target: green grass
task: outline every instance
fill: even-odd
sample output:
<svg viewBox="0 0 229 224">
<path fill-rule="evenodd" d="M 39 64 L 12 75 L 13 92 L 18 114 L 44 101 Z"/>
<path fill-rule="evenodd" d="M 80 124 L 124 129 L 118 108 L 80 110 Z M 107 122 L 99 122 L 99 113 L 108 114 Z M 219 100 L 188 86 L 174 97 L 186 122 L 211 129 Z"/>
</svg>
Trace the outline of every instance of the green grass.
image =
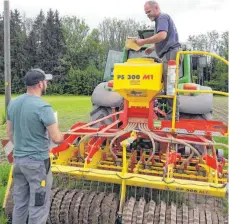
<svg viewBox="0 0 229 224">
<path fill-rule="evenodd" d="M 10 172 L 10 165 L 6 162 L 4 162 L 0 164 L 0 172 L 1 170 L 0 175 L 0 186 L 5 186 L 7 185 L 9 170 Z"/>
<path fill-rule="evenodd" d="M 8 178 L 10 170 L 10 165 L 6 162 L 0 164 L 0 223 L 3 224 L 7 222 L 7 218 L 5 217 L 3 212 L 2 209 L 4 198 L 5 193 L 7 185 Z"/>
<path fill-rule="evenodd" d="M 2 213 L 0 208 L 0 223 L 2 224 L 6 224 L 8 220 L 4 214 L 3 211 Z"/>
<path fill-rule="evenodd" d="M 61 130 L 64 131 L 68 130 L 73 124 L 80 121 L 84 122 L 88 122 L 90 120 L 90 116 L 89 114 L 92 107 L 91 104 L 91 98 L 86 96 L 46 96 L 42 97 L 45 101 L 51 104 L 55 112 L 56 110 L 58 114 L 58 119 L 59 125 Z"/>
<path fill-rule="evenodd" d="M 6 189 L 6 186 L 0 186 L 0 212 L 3 205 L 4 197 Z"/>
<path fill-rule="evenodd" d="M 91 98 L 87 96 L 43 96 L 42 99 L 51 104 L 54 110 L 58 112 L 58 117 L 60 128 L 63 132 L 64 131 L 71 127 L 70 126 L 74 124 L 73 122 L 81 121 L 86 122 L 88 122 L 90 118 L 89 113 L 92 107 L 91 104 Z M 0 124 L 2 124 L 4 117 L 5 110 L 4 107 L 5 105 L 4 100 L 4 96 L 0 94 Z M 12 99 L 16 97 L 17 96 L 13 94 Z M 2 128 L 3 132 L 5 131 Z"/>
<path fill-rule="evenodd" d="M 213 113 L 214 119 L 222 121 L 226 123 L 228 123 L 228 97 L 218 96 L 214 96 Z"/>
</svg>

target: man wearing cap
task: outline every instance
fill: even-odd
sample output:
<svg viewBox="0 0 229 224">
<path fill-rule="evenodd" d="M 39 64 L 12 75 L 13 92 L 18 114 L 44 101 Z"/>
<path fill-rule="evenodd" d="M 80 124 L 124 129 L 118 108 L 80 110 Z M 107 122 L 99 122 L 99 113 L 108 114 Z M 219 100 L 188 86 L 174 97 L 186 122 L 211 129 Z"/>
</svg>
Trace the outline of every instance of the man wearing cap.
<svg viewBox="0 0 229 224">
<path fill-rule="evenodd" d="M 175 25 L 173 20 L 168 14 L 162 13 L 158 4 L 156 1 L 147 1 L 144 6 L 144 10 L 146 14 L 151 21 L 155 21 L 155 25 L 156 31 L 155 35 L 145 39 L 139 39 L 134 42 L 140 46 L 147 44 L 152 44 L 152 46 L 146 49 L 145 54 L 151 54 L 155 50 L 158 57 L 162 59 L 163 63 L 163 79 L 165 92 L 167 87 L 167 80 L 168 60 L 176 60 L 176 55 L 180 48 L 178 33 Z M 172 100 L 168 98 L 168 102 L 170 109 L 167 118 L 171 119 Z M 178 101 L 176 109 L 176 120 L 180 119 L 179 118 L 179 112 Z"/>
<path fill-rule="evenodd" d="M 49 148 L 49 137 L 54 143 L 58 144 L 63 141 L 63 136 L 59 129 L 51 106 L 40 98 L 46 91 L 48 80 L 52 80 L 52 75 L 46 74 L 40 69 L 32 69 L 25 74 L 25 83 L 27 87 L 27 92 L 24 94 L 11 101 L 7 109 L 7 135 L 14 144 L 14 152 L 13 185 L 14 183 L 13 194 L 14 201 L 13 218 L 13 224 L 25 224 L 29 215 L 28 224 L 45 224 L 49 213 L 50 203 L 50 197 L 52 182 L 52 174 L 50 169 Z"/>
</svg>

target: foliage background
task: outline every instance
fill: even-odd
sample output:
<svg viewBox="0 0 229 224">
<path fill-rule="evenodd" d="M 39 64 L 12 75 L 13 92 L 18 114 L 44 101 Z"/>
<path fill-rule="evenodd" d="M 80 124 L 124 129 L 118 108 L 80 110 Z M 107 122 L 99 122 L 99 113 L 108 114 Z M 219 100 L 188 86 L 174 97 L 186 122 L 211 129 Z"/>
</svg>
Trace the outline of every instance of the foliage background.
<svg viewBox="0 0 229 224">
<path fill-rule="evenodd" d="M 27 18 L 21 15 L 18 10 L 11 11 L 11 55 L 12 77 L 12 93 L 20 94 L 24 92 L 25 88 L 23 78 L 26 72 L 31 68 L 40 67 L 46 72 L 54 75 L 54 80 L 48 90 L 48 94 L 63 94 L 86 95 L 91 95 L 95 86 L 103 80 L 103 75 L 107 56 L 109 49 L 122 51 L 127 36 L 137 36 L 137 30 L 150 28 L 134 19 L 121 20 L 116 18 L 105 18 L 95 29 L 91 29 L 86 23 L 84 19 L 73 16 L 60 17 L 59 12 L 51 9 L 46 14 L 41 10 L 35 18 Z M 201 34 L 196 36 L 190 35 L 188 40 L 193 50 L 204 50 L 216 53 L 225 58 L 228 58 L 228 31 L 220 34 L 214 30 L 205 34 Z M 205 85 L 209 85 L 218 90 L 228 91 L 228 78 L 227 67 L 218 62 L 213 59 L 209 59 L 203 75 L 195 70 L 196 82 L 200 82 L 201 76 L 204 76 Z M 0 15 L 0 94 L 4 94 L 4 31 L 4 26 L 3 15 Z"/>
</svg>

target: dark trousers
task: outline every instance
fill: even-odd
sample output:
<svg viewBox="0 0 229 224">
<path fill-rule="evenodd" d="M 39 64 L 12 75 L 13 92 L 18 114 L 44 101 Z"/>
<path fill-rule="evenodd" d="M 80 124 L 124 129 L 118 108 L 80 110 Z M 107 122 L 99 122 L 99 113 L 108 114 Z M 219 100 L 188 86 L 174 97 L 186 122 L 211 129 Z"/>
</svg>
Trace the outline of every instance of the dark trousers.
<svg viewBox="0 0 229 224">
<path fill-rule="evenodd" d="M 13 179 L 13 196 L 14 200 L 13 219 L 13 224 L 25 224 L 28 216 L 29 216 L 28 224 L 45 224 L 47 220 L 49 212 L 50 206 L 50 198 L 52 183 L 52 174 L 50 169 L 44 161 L 39 161 L 34 159 L 30 157 L 25 157 L 21 158 L 14 158 Z"/>
</svg>

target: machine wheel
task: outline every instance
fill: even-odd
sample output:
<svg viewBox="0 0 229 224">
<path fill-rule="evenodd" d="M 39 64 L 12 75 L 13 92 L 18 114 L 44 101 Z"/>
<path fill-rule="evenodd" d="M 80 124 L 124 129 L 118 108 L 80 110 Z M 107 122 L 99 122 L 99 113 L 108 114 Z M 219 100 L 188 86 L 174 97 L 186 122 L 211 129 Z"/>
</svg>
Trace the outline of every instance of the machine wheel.
<svg viewBox="0 0 229 224">
<path fill-rule="evenodd" d="M 50 219 L 52 224 L 53 223 L 59 224 L 61 223 L 60 219 L 62 219 L 62 216 L 60 215 L 61 207 L 63 207 L 63 202 L 65 197 L 68 193 L 70 191 L 66 190 L 61 190 L 57 192 L 54 197 L 52 202 L 52 206 L 50 210 L 50 215 L 51 213 Z"/>
<path fill-rule="evenodd" d="M 119 202 L 115 193 L 101 192 L 73 189 L 75 190 L 66 190 L 54 189 L 54 190 L 50 214 L 53 218 L 51 224 L 58 223 L 65 224 L 63 223 L 75 224 L 73 223 L 88 224 L 94 223 L 103 224 L 116 224 L 119 207 Z M 214 208 L 208 207 L 204 204 L 200 204 L 190 207 L 189 208 L 186 204 L 178 205 L 173 202 L 168 204 L 162 200 L 157 203 L 153 200 L 147 201 L 142 197 L 138 200 L 132 197 L 125 201 L 123 208 L 121 223 L 124 224 L 130 223 L 131 224 L 149 224 L 153 223 L 174 224 L 180 223 L 181 224 L 199 224 L 206 223 L 204 224 L 212 223 L 216 224 L 227 223 L 227 217 L 221 213 L 214 210 Z"/>
<path fill-rule="evenodd" d="M 91 118 L 91 121 L 94 121 L 100 119 L 109 115 L 112 113 L 112 109 L 108 107 L 97 106 L 95 105 L 94 104 L 93 109 L 90 114 Z M 111 124 L 112 122 L 112 118 L 111 118 L 109 119 L 108 119 L 104 121 L 102 121 L 96 124 L 95 126 L 98 127 L 104 124 Z"/>
<path fill-rule="evenodd" d="M 141 198 L 138 202 L 133 198 L 131 198 L 124 204 L 122 223 L 138 223 L 149 224 L 153 223 L 174 224 L 189 224 L 215 223 L 213 224 L 227 223 L 227 217 L 215 212 L 205 208 L 199 210 L 198 205 L 195 209 L 189 208 L 184 204 L 179 207 L 174 204 L 168 205 L 162 201 L 157 205 L 153 200 L 145 204 L 145 200 Z M 143 220 L 142 217 L 143 212 L 144 213 Z"/>
<path fill-rule="evenodd" d="M 90 191 L 77 189 L 71 190 L 56 188 L 52 190 L 52 195 L 49 221 L 47 222 L 52 224 L 60 223 L 62 224 L 67 223 L 72 224 L 76 223 L 85 224 L 89 223 L 112 224 L 116 223 L 118 208 L 119 203 L 115 193 L 111 193 Z M 180 206 L 173 204 L 175 203 L 167 204 L 162 200 L 157 204 L 152 200 L 148 202 L 143 197 L 138 200 L 132 197 L 124 203 L 122 217 L 122 224 L 130 223 L 143 224 L 157 223 L 170 224 L 175 224 L 179 223 L 183 224 L 187 223 L 192 224 L 212 223 L 216 224 L 227 223 L 228 218 L 221 213 L 213 210 L 215 208 L 208 207 L 204 204 L 197 205 L 193 208 L 184 204 Z M 7 201 L 5 212 L 8 218 L 10 218 L 9 222 L 10 224 L 12 220 L 13 203 L 12 196 L 12 188 L 11 188 Z"/>
<path fill-rule="evenodd" d="M 52 200 L 53 202 L 50 209 L 50 219 L 52 224 L 60 223 L 62 224 L 66 223 L 73 224 L 77 223 L 84 224 L 92 223 L 111 224 L 115 224 L 115 220 L 117 216 L 118 205 L 118 201 L 115 194 L 113 193 L 97 192 L 93 191 L 81 190 L 73 189 L 75 190 L 60 190 L 52 195 L 54 196 Z"/>
</svg>

